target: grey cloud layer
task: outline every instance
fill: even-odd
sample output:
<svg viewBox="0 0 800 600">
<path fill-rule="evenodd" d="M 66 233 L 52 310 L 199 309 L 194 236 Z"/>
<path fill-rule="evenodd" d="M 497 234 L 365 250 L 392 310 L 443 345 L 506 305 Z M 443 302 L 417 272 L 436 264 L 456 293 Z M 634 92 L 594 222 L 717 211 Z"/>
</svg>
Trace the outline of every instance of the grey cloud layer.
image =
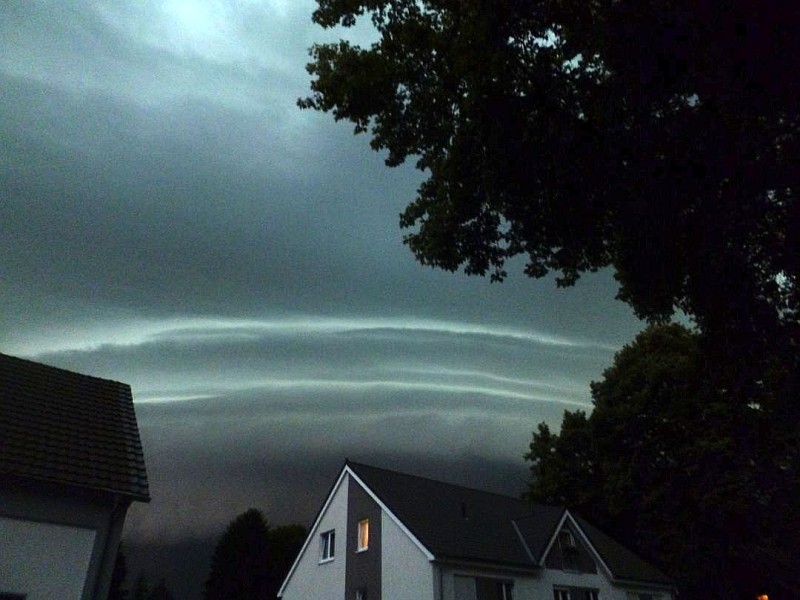
<svg viewBox="0 0 800 600">
<path fill-rule="evenodd" d="M 132 384 L 153 487 L 154 503 L 132 511 L 128 534 L 144 540 L 216 533 L 238 511 L 259 504 L 274 522 L 309 519 L 344 456 L 516 493 L 526 473 L 521 458 L 536 422 L 557 423 L 563 410 L 588 405 L 588 385 L 641 325 L 614 299 L 614 282 L 607 272 L 588 277 L 571 290 L 556 290 L 551 279 L 535 283 L 515 275 L 502 285 L 419 267 L 402 244 L 397 215 L 413 197 L 421 176 L 408 167 L 390 170 L 349 127 L 295 107 L 296 97 L 307 94 L 306 47 L 337 33 L 320 32 L 309 23 L 314 2 L 169 2 L 10 0 L 0 12 L 0 350 Z"/>
</svg>

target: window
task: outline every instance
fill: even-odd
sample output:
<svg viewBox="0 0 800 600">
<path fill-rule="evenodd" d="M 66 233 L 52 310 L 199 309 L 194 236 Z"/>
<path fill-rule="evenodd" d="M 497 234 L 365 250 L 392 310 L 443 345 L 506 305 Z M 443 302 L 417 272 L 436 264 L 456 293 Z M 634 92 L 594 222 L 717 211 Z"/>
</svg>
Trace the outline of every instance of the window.
<svg viewBox="0 0 800 600">
<path fill-rule="evenodd" d="M 457 593 L 456 598 L 465 597 L 473 598 L 476 600 L 513 600 L 513 581 L 484 577 L 478 577 L 474 578 L 468 577 L 456 576 L 456 580 L 461 579 L 469 582 L 467 589 L 463 590 L 460 597 Z M 474 595 L 471 591 L 474 590 Z"/>
<path fill-rule="evenodd" d="M 333 560 L 335 555 L 335 530 L 330 530 L 321 534 L 320 539 L 320 562 L 324 562 Z"/>
<path fill-rule="evenodd" d="M 562 550 L 573 550 L 577 548 L 576 543 L 571 531 L 564 529 L 559 532 L 559 542 Z"/>
<path fill-rule="evenodd" d="M 365 519 L 358 522 L 357 541 L 357 551 L 363 551 L 368 549 L 369 545 L 369 519 Z"/>
<path fill-rule="evenodd" d="M 512 593 L 513 588 L 513 584 L 508 582 L 499 582 L 497 586 L 497 598 L 500 600 L 513 600 Z"/>
<path fill-rule="evenodd" d="M 571 531 L 564 529 L 560 531 L 558 536 L 562 559 L 562 568 L 566 571 L 578 571 L 578 548 Z"/>
<path fill-rule="evenodd" d="M 570 593 L 569 589 L 563 588 L 554 588 L 554 600 L 571 600 Z"/>
</svg>

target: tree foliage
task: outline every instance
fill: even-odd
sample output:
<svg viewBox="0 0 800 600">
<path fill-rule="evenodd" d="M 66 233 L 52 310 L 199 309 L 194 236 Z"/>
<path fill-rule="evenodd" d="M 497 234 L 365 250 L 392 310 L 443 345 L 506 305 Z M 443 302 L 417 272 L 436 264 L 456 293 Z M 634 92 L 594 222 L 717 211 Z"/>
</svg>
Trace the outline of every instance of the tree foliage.
<svg viewBox="0 0 800 600">
<path fill-rule="evenodd" d="M 256 509 L 250 509 L 234 518 L 220 538 L 214 550 L 209 576 L 205 584 L 205 599 L 210 600 L 260 600 L 266 598 L 275 598 L 282 582 L 305 539 L 305 529 L 299 525 L 290 525 L 271 529 L 262 513 Z"/>
<path fill-rule="evenodd" d="M 732 405 L 708 376 L 708 358 L 700 335 L 675 325 L 648 328 L 618 354 L 602 380 L 592 384 L 594 410 L 588 418 L 583 412 L 565 413 L 561 431 L 557 436 L 543 423 L 534 434 L 526 459 L 531 462 L 532 479 L 528 495 L 534 501 L 571 505 L 674 576 L 687 597 L 750 598 L 767 585 L 779 593 L 790 593 L 800 571 L 795 549 L 800 542 L 800 533 L 795 524 L 800 521 L 796 498 L 800 490 L 798 479 L 797 426 L 784 427 L 773 412 L 758 404 Z"/>
<path fill-rule="evenodd" d="M 367 48 L 344 41 L 311 47 L 312 94 L 298 103 L 355 123 L 355 132 L 370 132 L 372 148 L 387 151 L 386 163 L 393 167 L 412 157 L 427 177 L 400 219 L 410 231 L 404 239 L 422 264 L 504 279 L 507 258 L 526 255 L 525 273 L 536 278 L 555 272 L 561 285 L 573 284 L 582 272 L 613 266 L 619 283 L 619 295 L 641 317 L 664 322 L 677 308 L 692 317 L 733 371 L 754 374 L 739 381 L 758 380 L 765 349 L 797 368 L 800 249 L 800 177 L 799 50 L 800 13 L 791 2 L 739 0 L 722 4 L 708 0 L 565 0 L 320 0 L 312 19 L 322 27 L 353 26 L 361 16 L 370 18 L 379 39 Z"/>
</svg>

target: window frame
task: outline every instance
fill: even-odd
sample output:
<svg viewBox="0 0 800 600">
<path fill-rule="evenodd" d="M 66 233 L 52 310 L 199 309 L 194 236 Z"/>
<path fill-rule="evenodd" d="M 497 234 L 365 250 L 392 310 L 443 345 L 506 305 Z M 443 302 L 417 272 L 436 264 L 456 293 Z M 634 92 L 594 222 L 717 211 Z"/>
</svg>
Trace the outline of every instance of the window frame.
<svg viewBox="0 0 800 600">
<path fill-rule="evenodd" d="M 363 552 L 369 550 L 370 538 L 370 519 L 368 518 L 358 520 L 356 536 L 357 536 L 356 543 L 356 552 Z"/>
<path fill-rule="evenodd" d="M 325 531 L 320 534 L 320 555 L 319 564 L 326 563 L 333 561 L 335 558 L 335 529 L 331 529 Z"/>
<path fill-rule="evenodd" d="M 554 600 L 572 600 L 571 597 L 570 589 L 566 587 L 554 586 L 553 591 L 553 596 Z"/>
</svg>

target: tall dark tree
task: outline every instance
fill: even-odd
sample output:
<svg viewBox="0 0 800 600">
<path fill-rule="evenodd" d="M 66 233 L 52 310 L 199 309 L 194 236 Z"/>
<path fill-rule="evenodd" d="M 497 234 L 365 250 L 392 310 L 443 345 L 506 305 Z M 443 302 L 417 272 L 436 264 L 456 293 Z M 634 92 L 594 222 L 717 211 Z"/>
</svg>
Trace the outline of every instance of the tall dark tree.
<svg viewBox="0 0 800 600">
<path fill-rule="evenodd" d="M 306 538 L 306 529 L 301 525 L 295 524 L 271 528 L 268 535 L 269 543 L 269 569 L 267 591 L 267 598 L 276 598 L 281 585 L 298 555 Z"/>
<path fill-rule="evenodd" d="M 150 592 L 145 574 L 141 570 L 134 584 L 131 595 L 132 600 L 147 600 Z"/>
<path fill-rule="evenodd" d="M 311 47 L 312 93 L 299 106 L 333 112 L 334 118 L 352 121 L 357 132 L 371 132 L 373 149 L 387 151 L 386 163 L 393 167 L 412 157 L 427 177 L 401 217 L 401 225 L 411 229 L 405 240 L 422 264 L 504 279 L 507 258 L 526 255 L 525 273 L 536 278 L 555 271 L 560 285 L 573 284 L 583 272 L 613 266 L 619 285 L 619 295 L 640 317 L 663 322 L 678 309 L 691 316 L 710 341 L 725 389 L 742 399 L 760 393 L 761 381 L 776 359 L 788 372 L 799 372 L 800 317 L 800 80 L 795 75 L 800 69 L 800 12 L 792 2 L 739 0 L 724 3 L 705 0 L 320 0 L 312 19 L 323 27 L 352 26 L 365 14 L 377 30 L 378 40 L 366 49 L 345 41 Z M 796 376 L 780 382 L 798 392 Z"/>
<path fill-rule="evenodd" d="M 281 584 L 292 565 L 305 539 L 306 531 L 303 526 L 295 524 L 270 528 L 262 513 L 256 509 L 250 509 L 234 519 L 220 538 L 213 555 L 210 573 L 205 585 L 205 599 L 210 600 L 240 600 L 276 598 Z"/>
<path fill-rule="evenodd" d="M 147 600 L 175 600 L 175 597 L 167 587 L 165 579 L 162 578 L 150 592 L 147 596 Z"/>
<path fill-rule="evenodd" d="M 526 459 L 531 460 L 532 480 L 528 496 L 536 501 L 573 505 L 676 578 L 687 597 L 751 598 L 766 586 L 783 595 L 800 585 L 800 566 L 794 550 L 800 543 L 800 512 L 794 500 L 800 492 L 797 453 L 774 451 L 772 434 L 782 428 L 760 404 L 732 405 L 708 376 L 709 366 L 701 336 L 676 325 L 649 328 L 616 355 L 614 365 L 605 372 L 603 380 L 592 384 L 594 410 L 588 420 L 582 412 L 566 413 L 560 435 L 553 434 L 543 423 L 534 434 Z M 794 425 L 794 444 L 799 433 Z"/>
<path fill-rule="evenodd" d="M 236 517 L 228 526 L 216 545 L 212 558 L 210 573 L 205 585 L 205 600 L 253 600 L 267 598 L 269 579 L 269 569 L 268 540 L 269 528 L 266 520 L 260 511 L 253 508 Z"/>
</svg>

